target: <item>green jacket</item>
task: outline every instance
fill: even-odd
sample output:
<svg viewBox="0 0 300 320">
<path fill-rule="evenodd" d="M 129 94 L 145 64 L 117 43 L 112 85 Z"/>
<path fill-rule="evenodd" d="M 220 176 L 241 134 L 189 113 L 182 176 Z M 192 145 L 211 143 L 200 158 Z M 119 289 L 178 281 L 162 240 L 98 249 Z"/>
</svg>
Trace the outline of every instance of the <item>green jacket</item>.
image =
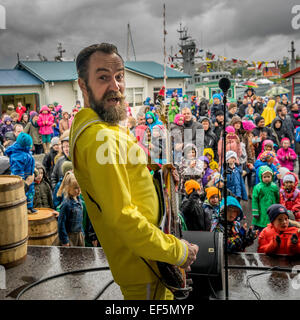
<svg viewBox="0 0 300 320">
<path fill-rule="evenodd" d="M 38 125 L 36 126 L 33 125 L 31 121 L 29 121 L 25 127 L 24 129 L 24 133 L 26 133 L 30 135 L 33 141 L 33 144 L 39 145 L 42 144 L 42 140 L 41 135 L 39 132 L 40 127 Z"/>
<path fill-rule="evenodd" d="M 174 120 L 177 113 L 178 115 L 179 111 L 179 105 L 178 107 L 177 103 L 175 99 L 173 99 L 170 101 L 169 108 L 169 112 L 168 112 L 170 124 L 172 122 L 174 122 Z M 174 100 L 175 104 L 173 107 L 175 106 L 176 108 L 174 111 L 172 108 L 172 103 Z"/>
<path fill-rule="evenodd" d="M 262 227 L 266 227 L 270 222 L 269 218 L 267 214 L 267 209 L 273 204 L 279 203 L 279 189 L 277 185 L 273 182 L 266 184 L 262 181 L 262 174 L 267 171 L 273 171 L 267 166 L 262 166 L 259 171 L 259 178 L 261 182 L 256 185 L 253 190 L 252 199 L 252 213 L 253 217 L 252 224 L 256 226 Z"/>
</svg>

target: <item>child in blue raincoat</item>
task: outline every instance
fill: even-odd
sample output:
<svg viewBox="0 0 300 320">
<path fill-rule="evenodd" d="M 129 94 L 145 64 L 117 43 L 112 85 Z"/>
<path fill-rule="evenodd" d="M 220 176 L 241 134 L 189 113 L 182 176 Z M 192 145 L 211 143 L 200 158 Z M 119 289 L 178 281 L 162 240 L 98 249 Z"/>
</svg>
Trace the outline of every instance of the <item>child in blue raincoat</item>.
<svg viewBox="0 0 300 320">
<path fill-rule="evenodd" d="M 241 221 L 244 217 L 243 211 L 241 206 L 237 199 L 231 196 L 227 196 L 227 240 L 226 249 L 228 253 L 241 252 L 245 251 L 245 247 L 252 245 L 257 236 L 258 232 L 253 230 L 252 225 L 248 230 L 246 222 L 242 227 L 241 225 Z M 224 204 L 224 198 L 220 205 L 220 210 L 216 216 L 213 216 L 211 230 L 213 232 L 225 232 Z"/>
<path fill-rule="evenodd" d="M 22 132 L 18 136 L 16 142 L 10 146 L 6 149 L 5 154 L 9 157 L 10 161 L 10 166 L 11 174 L 20 176 L 25 182 L 25 189 L 27 200 L 27 205 L 28 213 L 33 213 L 37 211 L 33 207 L 33 201 L 35 192 L 34 185 L 34 178 L 35 160 L 30 151 L 33 145 L 33 141 L 30 135 Z"/>
</svg>

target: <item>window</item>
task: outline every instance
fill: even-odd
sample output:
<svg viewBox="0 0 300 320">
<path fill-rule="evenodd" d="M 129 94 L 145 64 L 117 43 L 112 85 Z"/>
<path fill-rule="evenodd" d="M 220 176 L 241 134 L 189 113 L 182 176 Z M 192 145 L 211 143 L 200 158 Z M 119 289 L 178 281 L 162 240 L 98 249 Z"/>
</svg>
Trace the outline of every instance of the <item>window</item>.
<svg viewBox="0 0 300 320">
<path fill-rule="evenodd" d="M 143 96 L 144 88 L 126 88 L 126 100 L 129 104 L 130 107 L 142 106 L 143 102 Z"/>
</svg>

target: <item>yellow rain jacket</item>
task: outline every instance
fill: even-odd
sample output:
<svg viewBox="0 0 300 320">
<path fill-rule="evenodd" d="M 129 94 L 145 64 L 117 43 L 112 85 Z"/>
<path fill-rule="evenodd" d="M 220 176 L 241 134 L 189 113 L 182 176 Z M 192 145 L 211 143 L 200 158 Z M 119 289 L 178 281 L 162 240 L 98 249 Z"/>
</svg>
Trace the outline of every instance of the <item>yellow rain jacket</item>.
<svg viewBox="0 0 300 320">
<path fill-rule="evenodd" d="M 155 261 L 160 261 L 180 266 L 186 262 L 188 253 L 188 246 L 172 235 L 165 234 L 158 227 L 160 221 L 159 212 L 159 203 L 151 175 L 146 165 L 146 157 L 144 152 L 138 145 L 135 139 L 125 127 L 109 124 L 100 120 L 97 114 L 91 108 L 85 108 L 77 113 L 72 123 L 70 134 L 70 153 L 74 169 L 74 173 L 79 183 L 91 222 L 108 260 L 115 282 L 122 287 L 147 284 L 157 281 L 156 277 L 140 257 L 145 258 L 159 275 Z"/>
<path fill-rule="evenodd" d="M 218 170 L 219 166 L 217 162 L 214 159 L 214 152 L 212 148 L 205 148 L 203 152 L 203 155 L 209 154 L 212 158 L 209 164 L 210 169 L 214 170 Z"/>
<path fill-rule="evenodd" d="M 276 113 L 274 109 L 275 105 L 275 100 L 269 100 L 266 107 L 261 115 L 264 118 L 265 122 L 265 126 L 267 126 L 272 123 L 272 122 L 275 118 L 276 117 Z"/>
</svg>

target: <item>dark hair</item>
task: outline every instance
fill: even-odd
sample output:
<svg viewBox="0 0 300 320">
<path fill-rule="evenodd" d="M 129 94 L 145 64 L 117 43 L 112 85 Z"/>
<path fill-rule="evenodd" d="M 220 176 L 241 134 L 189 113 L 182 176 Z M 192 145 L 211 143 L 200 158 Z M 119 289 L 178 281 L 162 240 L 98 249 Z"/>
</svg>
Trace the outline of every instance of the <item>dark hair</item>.
<svg viewBox="0 0 300 320">
<path fill-rule="evenodd" d="M 88 67 L 90 56 L 94 53 L 99 51 L 100 52 L 107 54 L 112 54 L 114 53 L 119 56 L 123 63 L 124 63 L 123 59 L 118 52 L 118 50 L 116 46 L 112 44 L 106 43 L 102 43 L 98 44 L 95 44 L 87 47 L 82 50 L 81 50 L 76 59 L 76 66 L 79 78 L 83 79 L 87 84 L 88 80 Z"/>
</svg>

